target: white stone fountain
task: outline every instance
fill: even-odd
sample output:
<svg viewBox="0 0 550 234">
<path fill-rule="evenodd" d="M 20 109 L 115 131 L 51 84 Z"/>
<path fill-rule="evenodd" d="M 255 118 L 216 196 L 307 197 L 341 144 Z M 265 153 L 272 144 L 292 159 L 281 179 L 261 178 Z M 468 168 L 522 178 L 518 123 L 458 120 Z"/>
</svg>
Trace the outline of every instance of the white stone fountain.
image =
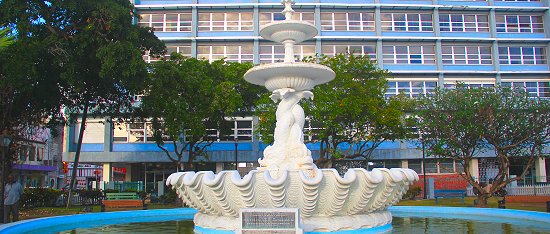
<svg viewBox="0 0 550 234">
<path fill-rule="evenodd" d="M 299 208 L 302 221 L 302 227 L 305 232 L 324 231 L 354 230 L 382 226 L 391 223 L 392 215 L 385 209 L 399 200 L 411 184 L 418 179 L 418 175 L 410 169 L 374 169 L 370 171 L 363 169 L 349 169 L 342 178 L 335 169 L 318 169 L 313 162 L 310 151 L 303 142 L 304 111 L 298 103 L 303 98 L 314 98 L 311 90 L 314 86 L 331 81 L 336 76 L 330 68 L 318 64 L 295 62 L 293 48 L 295 44 L 315 37 L 318 32 L 315 26 L 306 22 L 291 20 L 294 11 L 291 7 L 293 0 L 283 0 L 285 20 L 268 24 L 260 30 L 260 35 L 267 40 L 283 43 L 285 47 L 285 57 L 283 63 L 265 64 L 254 67 L 245 74 L 245 80 L 254 84 L 265 86 L 272 93 L 271 97 L 275 102 L 280 100 L 276 113 L 277 121 L 274 136 L 274 144 L 266 148 L 258 169 L 250 172 L 242 178 L 237 171 L 223 171 L 217 174 L 210 171 L 173 173 L 166 182 L 175 188 L 180 198 L 188 205 L 199 210 L 194 219 L 195 225 L 206 229 L 227 230 L 240 230 L 240 210 L 247 208 Z"/>
</svg>

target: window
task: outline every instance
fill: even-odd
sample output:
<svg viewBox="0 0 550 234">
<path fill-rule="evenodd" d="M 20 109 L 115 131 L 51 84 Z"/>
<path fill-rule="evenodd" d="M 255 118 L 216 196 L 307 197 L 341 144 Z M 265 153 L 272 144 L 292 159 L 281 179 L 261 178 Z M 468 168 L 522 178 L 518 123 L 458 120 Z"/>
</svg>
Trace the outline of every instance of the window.
<svg viewBox="0 0 550 234">
<path fill-rule="evenodd" d="M 442 60 L 443 64 L 460 65 L 464 64 L 473 65 L 481 65 L 492 64 L 491 50 L 491 46 L 456 46 L 442 46 Z"/>
<path fill-rule="evenodd" d="M 35 146 L 31 145 L 27 146 L 28 148 L 28 161 L 36 161 L 36 150 Z"/>
<path fill-rule="evenodd" d="M 163 56 L 167 59 L 170 59 L 170 55 L 174 52 L 182 54 L 182 55 L 187 57 L 191 57 L 191 46 L 189 45 L 167 45 L 166 48 L 167 50 L 165 55 Z M 160 60 L 160 58 L 157 58 L 150 56 L 148 52 L 143 56 L 144 62 L 145 60 L 148 64 L 149 63 L 155 62 Z"/>
<path fill-rule="evenodd" d="M 27 161 L 28 155 L 28 147 L 26 145 L 22 145 L 19 149 L 19 160 L 23 162 L 26 161 Z"/>
<path fill-rule="evenodd" d="M 502 86 L 508 87 L 519 88 L 524 88 L 526 92 L 528 92 L 530 96 L 535 97 L 541 97 L 546 98 L 550 97 L 550 82 L 545 82 L 525 81 L 511 81 L 507 82 L 502 82 Z"/>
<path fill-rule="evenodd" d="M 251 12 L 244 12 L 240 13 L 236 12 L 233 13 L 213 12 L 209 13 L 199 13 L 199 17 L 198 28 L 199 31 L 253 31 L 253 16 Z"/>
<path fill-rule="evenodd" d="M 384 163 L 384 167 L 389 169 L 394 168 L 401 168 L 401 161 L 399 160 L 387 160 L 383 161 Z"/>
<path fill-rule="evenodd" d="M 37 161 L 41 161 L 43 160 L 44 152 L 44 148 L 42 147 L 38 147 L 37 150 Z"/>
<path fill-rule="evenodd" d="M 113 141 L 116 142 L 127 142 L 128 138 L 128 135 L 127 124 L 123 123 L 115 123 L 113 129 Z"/>
<path fill-rule="evenodd" d="M 189 57 L 191 57 L 191 46 L 189 45 L 167 45 L 166 47 L 167 51 L 165 56 L 167 60 L 168 59 L 170 58 L 170 54 L 171 54 L 174 52 L 181 54 L 184 56 Z"/>
<path fill-rule="evenodd" d="M 322 12 L 320 18 L 321 16 L 321 30 L 328 31 L 374 31 L 375 28 L 374 13 L 357 12 L 339 13 Z"/>
<path fill-rule="evenodd" d="M 455 172 L 454 167 L 454 163 L 452 159 L 439 159 L 439 173 L 453 173 Z"/>
<path fill-rule="evenodd" d="M 439 15 L 440 23 L 440 31 L 443 32 L 489 32 L 488 15 L 470 14 L 453 14 L 443 13 Z"/>
<path fill-rule="evenodd" d="M 153 131 L 151 123 L 136 122 L 134 123 L 115 123 L 113 130 L 113 141 L 116 142 L 154 142 L 153 135 Z"/>
<path fill-rule="evenodd" d="M 494 80 L 488 81 L 468 81 L 464 82 L 463 80 L 458 80 L 458 79 L 454 81 L 453 80 L 449 80 L 444 83 L 444 88 L 449 89 L 455 89 L 456 87 L 457 81 L 461 81 L 462 85 L 463 85 L 467 88 L 479 88 L 483 87 L 484 88 L 493 87 L 496 85 L 495 84 Z"/>
<path fill-rule="evenodd" d="M 274 21 L 280 21 L 285 20 L 285 16 L 282 13 L 278 12 L 261 12 L 260 15 L 260 26 L 263 26 Z M 292 19 L 295 20 L 305 21 L 312 24 L 315 24 L 314 19 L 314 13 L 312 12 L 295 12 Z"/>
<path fill-rule="evenodd" d="M 230 137 L 234 140 L 235 136 L 240 140 L 252 140 L 253 132 L 253 124 L 252 119 L 238 119 L 234 121 L 234 125 L 232 129 L 233 133 Z"/>
<path fill-rule="evenodd" d="M 388 86 L 385 94 L 386 98 L 398 95 L 399 94 L 403 94 L 410 97 L 415 97 L 421 95 L 426 95 L 434 92 L 434 91 L 437 86 L 437 81 L 388 81 Z"/>
<path fill-rule="evenodd" d="M 403 13 L 382 13 L 381 16 L 382 31 L 399 31 L 422 32 L 429 32 L 433 31 L 432 14 Z"/>
<path fill-rule="evenodd" d="M 282 62 L 284 59 L 284 46 L 280 44 L 260 44 L 260 63 L 269 63 Z M 311 56 L 315 56 L 315 45 L 295 45 L 294 48 L 295 59 L 299 61 L 306 57 Z"/>
<path fill-rule="evenodd" d="M 139 123 L 130 123 L 128 124 L 129 140 L 131 142 L 143 142 L 147 141 L 146 137 L 147 139 L 145 128 L 145 123 L 141 123 L 137 122 Z"/>
<path fill-rule="evenodd" d="M 191 27 L 192 17 L 191 13 L 170 13 L 168 14 L 141 14 L 140 16 L 139 25 L 145 27 L 150 27 L 154 29 L 154 31 L 161 32 L 191 32 Z"/>
<path fill-rule="evenodd" d="M 544 47 L 499 47 L 499 60 L 500 64 L 536 64 L 534 65 L 546 64 L 546 51 Z"/>
<path fill-rule="evenodd" d="M 372 60 L 376 60 L 376 45 L 372 44 L 372 45 L 365 44 L 361 45 L 361 44 L 348 45 L 332 44 L 334 45 L 328 44 L 324 44 L 323 42 L 322 49 L 322 54 L 329 56 L 334 56 L 338 54 L 344 53 L 348 53 L 349 52 L 356 55 L 368 55 Z"/>
<path fill-rule="evenodd" d="M 419 174 L 423 174 L 423 168 L 425 168 L 426 174 L 434 174 L 459 173 L 463 172 L 463 168 L 460 162 L 456 161 L 452 159 L 440 159 L 430 158 L 425 160 L 424 167 L 421 159 L 417 159 L 413 160 L 408 160 L 408 168 L 413 170 Z"/>
<path fill-rule="evenodd" d="M 238 45 L 197 45 L 197 57 L 206 59 L 212 62 L 219 59 L 225 58 L 226 61 L 233 62 L 253 62 L 253 43 L 242 43 Z"/>
<path fill-rule="evenodd" d="M 425 161 L 424 168 L 425 166 L 425 171 L 427 174 L 432 173 L 438 173 L 438 163 L 437 159 L 426 159 Z"/>
<path fill-rule="evenodd" d="M 497 32 L 518 33 L 543 33 L 544 29 L 542 16 L 538 15 L 496 15 L 496 26 Z"/>
<path fill-rule="evenodd" d="M 435 64 L 435 59 L 434 46 L 430 45 L 418 45 L 414 46 L 402 45 L 396 45 L 394 46 L 383 46 L 383 60 L 385 64 Z"/>
<path fill-rule="evenodd" d="M 304 141 L 307 142 L 311 142 L 319 140 L 319 130 L 320 132 L 322 126 L 317 122 L 313 121 L 311 121 L 309 117 L 306 117 L 305 120 L 304 129 L 303 127 L 304 137 Z"/>
<path fill-rule="evenodd" d="M 464 172 L 464 168 L 462 163 L 460 163 L 465 161 L 455 161 L 455 169 L 456 173 L 462 173 Z"/>
<path fill-rule="evenodd" d="M 413 170 L 418 174 L 423 174 L 422 169 L 422 160 L 408 160 L 408 168 Z"/>
</svg>

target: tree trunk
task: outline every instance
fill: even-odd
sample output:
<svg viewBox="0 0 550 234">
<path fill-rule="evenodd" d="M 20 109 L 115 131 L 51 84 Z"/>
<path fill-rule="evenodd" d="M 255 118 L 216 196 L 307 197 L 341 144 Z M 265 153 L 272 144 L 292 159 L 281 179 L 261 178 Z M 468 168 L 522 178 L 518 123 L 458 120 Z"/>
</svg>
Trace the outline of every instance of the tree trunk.
<svg viewBox="0 0 550 234">
<path fill-rule="evenodd" d="M 71 181 L 70 181 L 67 199 L 67 208 L 70 207 L 71 195 L 75 184 L 78 166 L 80 154 L 81 152 L 82 143 L 84 131 L 85 129 L 89 103 L 86 103 L 83 110 L 81 123 L 80 127 L 79 136 L 78 140 L 77 147 L 73 164 L 73 169 L 71 175 Z"/>
<path fill-rule="evenodd" d="M 487 207 L 488 198 L 489 198 L 488 194 L 484 193 L 477 195 L 477 201 L 478 201 L 476 205 L 476 207 Z"/>
</svg>

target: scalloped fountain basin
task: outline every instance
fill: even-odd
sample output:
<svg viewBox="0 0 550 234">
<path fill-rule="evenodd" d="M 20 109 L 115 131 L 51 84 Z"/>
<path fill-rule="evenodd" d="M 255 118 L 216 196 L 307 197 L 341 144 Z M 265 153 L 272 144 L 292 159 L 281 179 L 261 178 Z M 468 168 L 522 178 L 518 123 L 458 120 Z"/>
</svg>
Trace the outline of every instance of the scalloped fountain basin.
<svg viewBox="0 0 550 234">
<path fill-rule="evenodd" d="M 283 88 L 292 88 L 299 91 L 312 89 L 316 85 L 326 83 L 334 79 L 335 73 L 329 68 L 325 66 L 311 63 L 293 62 L 289 63 L 283 63 L 263 64 L 252 68 L 244 75 L 244 79 L 249 82 L 258 85 L 265 86 L 270 91 L 272 91 Z"/>
<path fill-rule="evenodd" d="M 199 211 L 194 219 L 195 225 L 208 229 L 223 230 L 237 230 L 239 226 L 239 212 L 241 208 L 299 208 L 303 224 L 302 228 L 307 232 L 318 231 L 327 232 L 377 227 L 391 224 L 391 212 L 385 211 L 387 207 L 398 202 L 409 186 L 418 179 L 418 175 L 412 170 L 399 168 L 389 169 L 380 168 L 369 171 L 362 169 L 349 169 L 342 178 L 334 169 L 303 170 L 285 171 L 254 170 L 241 178 L 237 171 L 223 171 L 218 174 L 208 171 L 196 172 L 183 172 L 171 174 L 166 183 L 174 187 L 180 197 L 185 203 Z"/>
</svg>

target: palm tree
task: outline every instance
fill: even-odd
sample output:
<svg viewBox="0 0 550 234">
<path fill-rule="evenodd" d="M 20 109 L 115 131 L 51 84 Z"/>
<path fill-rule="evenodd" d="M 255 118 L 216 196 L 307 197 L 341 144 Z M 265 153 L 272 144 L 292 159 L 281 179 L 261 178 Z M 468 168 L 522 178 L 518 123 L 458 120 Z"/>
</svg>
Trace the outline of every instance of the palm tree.
<svg viewBox="0 0 550 234">
<path fill-rule="evenodd" d="M 13 43 L 13 37 L 10 36 L 9 33 L 11 29 L 6 27 L 6 28 L 0 30 L 0 50 L 8 46 Z"/>
</svg>

